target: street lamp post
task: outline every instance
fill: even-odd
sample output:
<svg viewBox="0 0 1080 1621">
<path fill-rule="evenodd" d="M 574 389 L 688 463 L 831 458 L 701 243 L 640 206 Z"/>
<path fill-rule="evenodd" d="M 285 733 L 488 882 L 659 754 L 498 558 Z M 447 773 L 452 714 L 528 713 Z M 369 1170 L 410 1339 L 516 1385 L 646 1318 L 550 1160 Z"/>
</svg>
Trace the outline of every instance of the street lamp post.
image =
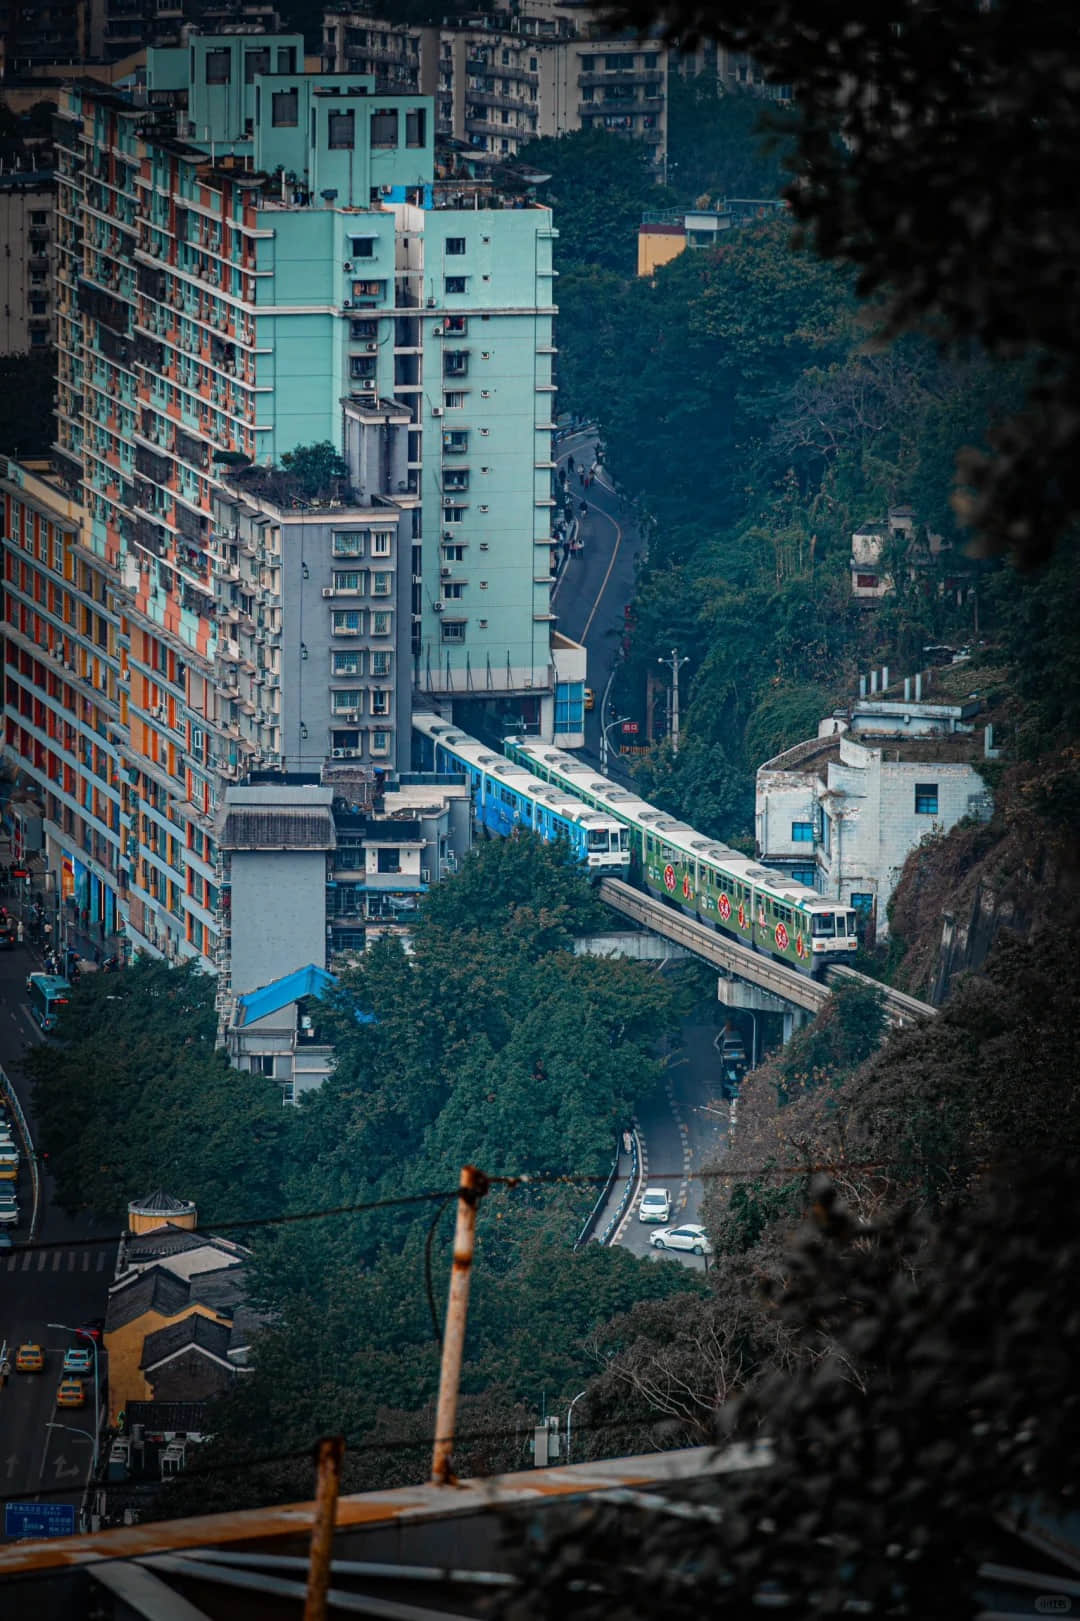
<svg viewBox="0 0 1080 1621">
<path fill-rule="evenodd" d="M 679 657 L 676 649 L 672 649 L 670 656 L 666 658 L 661 657 L 656 661 L 671 669 L 672 675 L 671 704 L 671 724 L 670 731 L 673 756 L 677 756 L 679 740 L 679 671 L 689 660 L 688 656 Z"/>
<path fill-rule="evenodd" d="M 623 723 L 628 717 L 622 716 L 617 716 L 605 725 L 601 716 L 601 773 L 606 772 L 608 765 L 609 748 L 608 741 L 608 734 L 615 727 Z"/>
<path fill-rule="evenodd" d="M 96 1475 L 98 1462 L 100 1438 L 100 1388 L 98 1346 L 97 1340 L 80 1329 L 61 1323 L 51 1322 L 46 1325 L 51 1329 L 58 1329 L 84 1340 L 89 1340 L 94 1353 L 94 1367 L 95 1427 L 93 1441 L 93 1454 L 91 1466 L 92 1473 Z"/>
<path fill-rule="evenodd" d="M 566 1459 L 568 1466 L 572 1461 L 572 1431 L 571 1426 L 573 1407 L 588 1393 L 584 1390 L 572 1399 L 569 1406 L 566 1421 Z"/>
<path fill-rule="evenodd" d="M 83 1428 L 53 1421 L 46 1422 L 45 1429 L 50 1430 L 57 1428 L 78 1434 L 91 1442 L 92 1449 L 91 1462 L 86 1484 L 87 1489 L 94 1474 L 97 1455 L 97 1443 L 95 1437 Z M 86 1496 L 86 1491 L 84 1487 L 84 1494 L 83 1503 L 85 1508 Z"/>
</svg>

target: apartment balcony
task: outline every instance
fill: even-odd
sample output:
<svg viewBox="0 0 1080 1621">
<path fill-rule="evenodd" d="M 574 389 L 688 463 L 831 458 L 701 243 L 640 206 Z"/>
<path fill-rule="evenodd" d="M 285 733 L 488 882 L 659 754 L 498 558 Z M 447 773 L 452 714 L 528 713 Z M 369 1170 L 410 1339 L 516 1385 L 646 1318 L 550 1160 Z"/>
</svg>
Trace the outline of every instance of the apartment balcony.
<svg viewBox="0 0 1080 1621">
<path fill-rule="evenodd" d="M 523 109 L 536 111 L 536 104 L 523 98 L 500 93 L 470 90 L 468 96 L 469 106 L 519 110 Z"/>
<path fill-rule="evenodd" d="M 579 88 L 618 85 L 654 87 L 659 90 L 664 84 L 664 74 L 657 70 L 617 70 L 594 72 L 584 72 L 578 75 Z"/>
</svg>

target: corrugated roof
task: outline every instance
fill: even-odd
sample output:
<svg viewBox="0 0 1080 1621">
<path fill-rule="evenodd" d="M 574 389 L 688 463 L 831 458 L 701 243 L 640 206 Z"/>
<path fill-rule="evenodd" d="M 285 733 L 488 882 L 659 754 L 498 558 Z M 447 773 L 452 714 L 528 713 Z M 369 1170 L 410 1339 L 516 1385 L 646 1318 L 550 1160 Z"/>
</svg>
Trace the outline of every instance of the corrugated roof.
<svg viewBox="0 0 1080 1621">
<path fill-rule="evenodd" d="M 227 807 L 218 840 L 222 848 L 230 851 L 263 850 L 328 850 L 336 848 L 336 837 L 332 813 L 327 806 L 244 805 Z"/>
<path fill-rule="evenodd" d="M 243 994 L 237 1000 L 236 1027 L 243 1027 L 276 1012 L 305 996 L 323 997 L 327 990 L 337 985 L 337 977 L 312 963 L 264 986 Z"/>
</svg>

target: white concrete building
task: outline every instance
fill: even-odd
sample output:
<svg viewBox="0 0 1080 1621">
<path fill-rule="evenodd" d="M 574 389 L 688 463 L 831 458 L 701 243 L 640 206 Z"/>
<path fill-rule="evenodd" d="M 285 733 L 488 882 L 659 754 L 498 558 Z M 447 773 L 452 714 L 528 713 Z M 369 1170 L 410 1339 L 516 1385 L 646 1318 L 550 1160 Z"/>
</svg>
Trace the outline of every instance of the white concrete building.
<svg viewBox="0 0 1080 1621">
<path fill-rule="evenodd" d="M 946 832 L 967 815 L 986 820 L 992 809 L 991 795 L 973 763 L 982 749 L 982 733 L 976 738 L 972 722 L 980 704 L 932 704 L 913 697 L 911 684 L 863 700 L 822 722 L 818 737 L 800 743 L 758 768 L 756 784 L 756 835 L 758 859 L 854 906 L 867 919 L 870 935 L 883 938 L 888 929 L 886 909 L 909 853 L 928 835 Z"/>
</svg>

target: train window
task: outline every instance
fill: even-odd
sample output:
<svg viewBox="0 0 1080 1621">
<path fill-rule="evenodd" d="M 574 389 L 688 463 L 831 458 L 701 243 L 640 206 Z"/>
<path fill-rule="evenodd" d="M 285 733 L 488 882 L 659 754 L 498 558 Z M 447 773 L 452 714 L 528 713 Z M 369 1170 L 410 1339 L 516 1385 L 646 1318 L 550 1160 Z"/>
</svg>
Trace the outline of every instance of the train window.
<svg viewBox="0 0 1080 1621">
<path fill-rule="evenodd" d="M 814 913 L 812 920 L 812 934 L 816 937 L 833 937 L 835 932 L 833 913 Z"/>
<path fill-rule="evenodd" d="M 629 837 L 629 830 L 625 827 L 620 829 L 619 834 L 619 848 L 621 852 L 628 852 L 630 848 Z"/>
<path fill-rule="evenodd" d="M 587 849 L 597 851 L 606 851 L 609 846 L 607 829 L 588 829 L 587 834 Z"/>
<path fill-rule="evenodd" d="M 857 915 L 853 910 L 847 913 L 847 932 L 849 937 L 857 937 Z"/>
</svg>

